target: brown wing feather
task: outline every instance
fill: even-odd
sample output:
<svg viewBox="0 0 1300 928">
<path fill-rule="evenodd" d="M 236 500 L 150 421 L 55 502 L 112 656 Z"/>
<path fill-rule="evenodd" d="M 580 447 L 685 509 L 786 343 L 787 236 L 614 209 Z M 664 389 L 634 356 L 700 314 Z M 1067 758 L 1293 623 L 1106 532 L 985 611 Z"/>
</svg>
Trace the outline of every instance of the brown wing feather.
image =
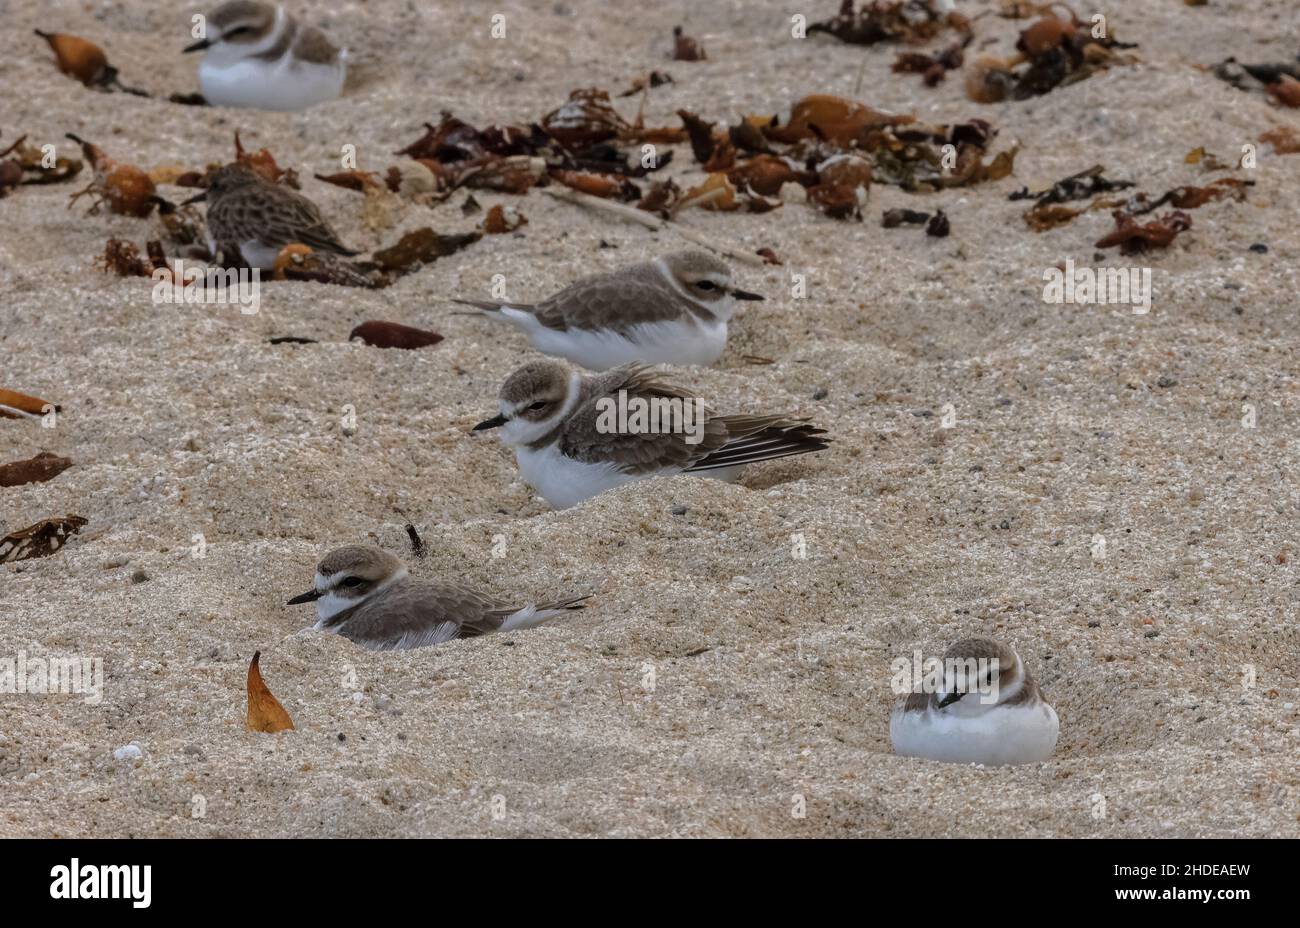
<svg viewBox="0 0 1300 928">
<path fill-rule="evenodd" d="M 641 324 L 688 316 L 702 317 L 705 312 L 670 285 L 654 264 L 646 263 L 623 269 L 619 273 L 594 276 L 580 280 L 540 303 L 531 306 L 508 304 L 514 308 L 532 312 L 541 324 L 554 330 L 611 328 L 619 332 Z"/>
<path fill-rule="evenodd" d="M 362 603 L 338 627 L 339 633 L 359 644 L 374 649 L 420 646 L 416 642 L 432 644 L 460 637 L 471 637 L 497 630 L 504 618 L 502 603 L 476 591 L 458 585 L 406 580 L 385 591 L 376 604 Z"/>
</svg>

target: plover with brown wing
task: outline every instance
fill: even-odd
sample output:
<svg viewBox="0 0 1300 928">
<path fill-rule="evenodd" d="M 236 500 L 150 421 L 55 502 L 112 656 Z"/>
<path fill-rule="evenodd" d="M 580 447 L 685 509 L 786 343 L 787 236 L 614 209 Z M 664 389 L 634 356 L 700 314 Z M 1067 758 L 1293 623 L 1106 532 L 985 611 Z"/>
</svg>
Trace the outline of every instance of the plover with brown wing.
<svg viewBox="0 0 1300 928">
<path fill-rule="evenodd" d="M 412 578 L 401 560 L 377 547 L 353 545 L 332 550 L 317 565 L 313 588 L 289 600 L 288 605 L 317 602 L 316 630 L 337 633 L 370 650 L 399 650 L 435 645 L 454 639 L 530 628 L 584 606 L 585 596 L 527 605 L 508 605 L 493 597 L 459 585 Z"/>
<path fill-rule="evenodd" d="M 1059 719 L 1013 647 L 989 638 L 971 637 L 955 642 L 944 655 L 942 681 L 934 692 L 912 692 L 892 713 L 890 725 L 891 744 L 896 754 L 947 762 L 1004 765 L 1033 763 L 1046 760 L 1054 752 L 1059 732 Z"/>
<path fill-rule="evenodd" d="M 288 244 L 301 243 L 315 250 L 351 257 L 359 253 L 342 244 L 316 205 L 304 196 L 285 186 L 268 181 L 243 164 L 231 162 L 209 176 L 206 191 L 186 201 L 184 205 L 203 201 L 207 203 L 207 245 L 214 259 L 220 252 L 227 265 L 234 263 L 236 251 L 248 267 L 270 271 L 280 251 Z"/>
<path fill-rule="evenodd" d="M 735 479 L 747 464 L 823 450 L 829 446 L 824 431 L 803 420 L 779 415 L 717 415 L 695 395 L 662 380 L 660 374 L 639 364 L 625 365 L 597 375 L 584 375 L 553 361 L 537 361 L 521 367 L 505 381 L 499 392 L 499 414 L 474 426 L 474 431 L 501 428 L 501 441 L 514 449 L 521 477 L 555 508 L 564 508 L 622 484 L 661 475 L 690 474 Z"/>
<path fill-rule="evenodd" d="M 720 260 L 702 251 L 680 251 L 609 273 L 581 279 L 538 304 L 461 300 L 454 301 L 479 308 L 486 317 L 511 324 L 522 331 L 539 351 L 600 371 L 631 362 L 682 365 L 706 365 L 716 361 L 725 348 L 730 320 L 737 300 L 763 300 L 762 296 L 733 287 L 730 269 Z"/>
<path fill-rule="evenodd" d="M 213 105 L 287 111 L 297 111 L 340 96 L 346 75 L 346 53 L 335 47 L 318 28 L 300 23 L 281 6 L 248 0 L 230 0 L 216 8 L 206 19 L 206 36 L 183 49 L 187 52 L 205 51 L 197 73 L 204 98 Z"/>
</svg>

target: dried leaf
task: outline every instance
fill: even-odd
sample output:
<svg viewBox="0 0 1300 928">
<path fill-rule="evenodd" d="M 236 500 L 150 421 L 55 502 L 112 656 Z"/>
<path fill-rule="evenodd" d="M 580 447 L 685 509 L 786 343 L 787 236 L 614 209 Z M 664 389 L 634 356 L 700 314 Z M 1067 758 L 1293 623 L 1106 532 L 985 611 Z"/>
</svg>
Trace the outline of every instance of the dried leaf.
<svg viewBox="0 0 1300 928">
<path fill-rule="evenodd" d="M 294 729 L 294 725 L 288 713 L 268 688 L 261 675 L 259 664 L 260 651 L 254 654 L 247 673 L 247 705 L 246 726 L 250 731 L 272 733 Z"/>
<path fill-rule="evenodd" d="M 71 514 L 62 518 L 51 518 L 12 532 L 0 539 L 0 563 L 50 556 L 58 551 L 72 534 L 78 533 L 87 523 L 86 519 Z"/>
<path fill-rule="evenodd" d="M 937 210 L 935 214 L 927 223 L 925 231 L 927 236 L 936 237 L 947 237 L 950 233 L 950 222 L 943 210 Z"/>
<path fill-rule="evenodd" d="M 61 411 L 61 407 L 38 398 L 30 396 L 11 390 L 0 388 L 0 417 L 7 418 L 39 418 L 47 414 L 51 411 L 57 412 Z"/>
<path fill-rule="evenodd" d="M 262 148 L 255 152 L 248 152 L 242 146 L 239 130 L 236 130 L 234 135 L 236 162 L 245 165 L 264 179 L 273 183 L 282 183 L 294 189 L 301 189 L 296 171 L 279 167 L 274 157 L 267 148 Z"/>
<path fill-rule="evenodd" d="M 443 336 L 437 333 L 387 321 L 368 320 L 355 327 L 349 335 L 349 341 L 360 338 L 366 345 L 384 349 L 392 348 L 412 350 L 436 344 L 443 340 Z"/>
<path fill-rule="evenodd" d="M 787 159 L 773 155 L 758 155 L 746 161 L 729 172 L 728 177 L 737 189 L 747 189 L 763 196 L 776 196 L 784 184 L 793 182 L 806 186 L 813 186 L 818 182 L 817 173 L 812 171 L 796 170 Z"/>
<path fill-rule="evenodd" d="M 13 487 L 33 483 L 46 482 L 73 465 L 71 459 L 42 451 L 32 458 L 0 465 L 0 487 Z"/>
<path fill-rule="evenodd" d="M 552 170 L 550 176 L 562 184 L 584 193 L 603 198 L 612 198 L 627 202 L 640 199 L 641 191 L 628 178 L 607 174 L 599 174 L 559 170 Z"/>
<path fill-rule="evenodd" d="M 359 192 L 378 187 L 381 182 L 378 175 L 373 172 L 354 170 L 327 175 L 313 174 L 316 179 L 342 188 Z M 395 192 L 397 188 L 390 185 L 390 189 Z"/>
<path fill-rule="evenodd" d="M 56 56 L 56 64 L 61 72 L 78 80 L 85 86 L 106 86 L 116 78 L 116 72 L 109 64 L 106 55 L 100 47 L 88 40 L 73 35 L 58 33 L 51 34 L 35 29 L 35 34 L 46 40 Z"/>
<path fill-rule="evenodd" d="M 768 247 L 757 249 L 756 254 L 764 258 L 764 263 L 768 265 L 774 265 L 779 266 L 783 264 L 772 249 Z"/>
<path fill-rule="evenodd" d="M 768 137 L 783 143 L 790 143 L 815 138 L 846 147 L 859 138 L 868 129 L 908 124 L 916 121 L 914 116 L 906 115 L 899 116 L 879 111 L 860 103 L 829 95 L 810 95 L 798 101 L 792 108 L 789 122 L 785 127 L 773 126 L 767 130 Z"/>
<path fill-rule="evenodd" d="M 95 178 L 90 186 L 70 197 L 69 206 L 83 195 L 90 194 L 98 198 L 91 208 L 93 214 L 102 202 L 107 202 L 112 212 L 144 218 L 150 214 L 156 204 L 156 186 L 146 172 L 134 165 L 117 163 L 96 146 L 68 132 L 67 137 L 80 144 L 84 154 L 94 168 Z"/>
<path fill-rule="evenodd" d="M 112 238 L 107 241 L 104 254 L 99 258 L 103 270 L 113 272 L 122 277 L 132 276 L 151 277 L 154 268 L 150 262 L 141 256 L 138 249 L 132 242 Z"/>
<path fill-rule="evenodd" d="M 674 213 L 689 207 L 699 207 L 711 210 L 729 211 L 737 209 L 740 205 L 736 199 L 736 191 L 724 173 L 709 174 L 703 183 L 687 191 L 674 209 Z"/>
</svg>

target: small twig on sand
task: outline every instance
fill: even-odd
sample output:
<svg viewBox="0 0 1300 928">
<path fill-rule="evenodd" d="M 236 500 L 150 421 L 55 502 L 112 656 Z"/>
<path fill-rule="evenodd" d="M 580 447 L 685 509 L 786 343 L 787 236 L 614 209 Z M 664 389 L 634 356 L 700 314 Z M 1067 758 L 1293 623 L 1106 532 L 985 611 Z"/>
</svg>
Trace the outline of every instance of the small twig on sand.
<svg viewBox="0 0 1300 928">
<path fill-rule="evenodd" d="M 607 213 L 656 231 L 670 229 L 701 246 L 745 264 L 761 267 L 765 262 L 761 256 L 726 246 L 713 241 L 701 233 L 643 210 L 599 198 L 565 187 L 546 187 L 541 191 L 555 198 Z"/>
</svg>

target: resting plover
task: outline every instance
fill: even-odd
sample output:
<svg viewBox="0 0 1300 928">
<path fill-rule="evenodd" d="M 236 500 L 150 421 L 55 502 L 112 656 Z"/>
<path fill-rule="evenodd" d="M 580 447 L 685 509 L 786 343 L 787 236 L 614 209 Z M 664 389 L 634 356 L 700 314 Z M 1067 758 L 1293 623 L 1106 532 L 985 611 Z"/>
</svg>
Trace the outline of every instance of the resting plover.
<svg viewBox="0 0 1300 928">
<path fill-rule="evenodd" d="M 316 27 L 302 25 L 280 6 L 248 0 L 231 0 L 217 7 L 206 19 L 207 36 L 185 48 L 185 52 L 206 51 L 198 70 L 202 95 L 212 105 L 287 111 L 299 110 L 340 96 L 344 84 L 346 52 L 339 51 Z"/>
<path fill-rule="evenodd" d="M 337 633 L 370 650 L 409 649 L 439 644 L 450 640 L 533 627 L 570 611 L 584 608 L 585 596 L 534 605 L 512 606 L 466 587 L 411 578 L 401 560 L 377 547 L 355 545 L 338 548 L 328 553 L 318 564 L 313 588 L 287 601 L 289 606 L 314 601 L 318 604 L 316 630 Z"/>
<path fill-rule="evenodd" d="M 763 300 L 760 295 L 733 288 L 730 269 L 720 260 L 702 251 L 681 251 L 613 272 L 579 280 L 537 305 L 459 299 L 454 302 L 477 307 L 489 318 L 511 324 L 525 333 L 538 350 L 598 371 L 631 362 L 695 365 L 709 365 L 723 353 L 736 300 Z"/>
<path fill-rule="evenodd" d="M 606 490 L 647 477 L 687 473 L 733 480 L 747 464 L 826 449 L 825 432 L 801 420 L 778 416 L 717 415 L 689 392 L 659 380 L 659 374 L 639 364 L 626 365 L 600 374 L 584 375 L 553 361 L 537 361 L 519 368 L 507 379 L 499 391 L 499 414 L 474 426 L 475 431 L 502 427 L 501 441 L 514 449 L 521 477 L 554 507 L 566 508 Z M 619 408 L 633 414 L 620 417 Z"/>
<path fill-rule="evenodd" d="M 942 684 L 935 693 L 912 692 L 892 713 L 890 724 L 892 747 L 897 754 L 948 762 L 993 765 L 1023 764 L 1044 761 L 1053 753 L 1059 735 L 1059 719 L 1011 646 L 980 636 L 955 642 L 944 655 Z"/>
<path fill-rule="evenodd" d="M 273 268 L 276 257 L 287 244 L 300 243 L 317 250 L 348 257 L 359 253 L 342 245 L 316 205 L 302 195 L 285 186 L 269 182 L 244 165 L 235 162 L 224 166 L 209 176 L 206 191 L 186 201 L 184 205 L 203 201 L 207 203 L 207 245 L 214 258 L 221 251 L 227 264 L 231 264 L 236 249 L 247 266 L 269 271 Z"/>
</svg>

